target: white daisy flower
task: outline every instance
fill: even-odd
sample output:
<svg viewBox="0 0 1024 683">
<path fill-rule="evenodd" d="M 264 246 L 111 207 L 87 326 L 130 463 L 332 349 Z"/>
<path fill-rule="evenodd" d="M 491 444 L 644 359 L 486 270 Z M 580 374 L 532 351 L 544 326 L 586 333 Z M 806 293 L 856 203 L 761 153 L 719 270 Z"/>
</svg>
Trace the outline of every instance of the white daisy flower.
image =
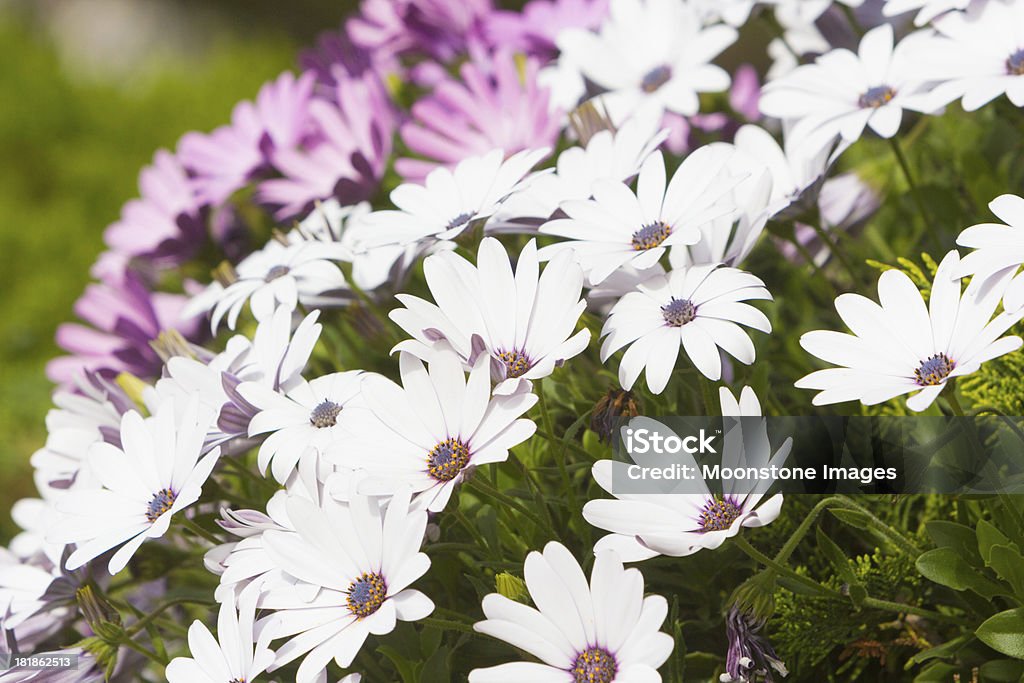
<svg viewBox="0 0 1024 683">
<path fill-rule="evenodd" d="M 609 92 L 605 100 L 616 122 L 620 122 L 639 109 L 649 107 L 658 111 L 666 110 L 687 116 L 696 114 L 699 109 L 699 92 L 723 92 L 730 87 L 730 77 L 726 71 L 710 62 L 737 39 L 737 30 L 725 25 L 703 26 L 700 15 L 689 3 L 672 0 L 612 0 L 608 17 L 597 33 L 573 27 L 558 34 L 557 44 L 564 57 L 579 68 L 586 79 Z"/>
<path fill-rule="evenodd" d="M 665 140 L 670 131 L 660 128 L 661 115 L 639 114 L 632 117 L 616 130 L 602 130 L 592 135 L 583 146 L 569 147 L 559 154 L 554 173 L 540 175 L 523 191 L 509 197 L 489 223 L 489 231 L 517 230 L 522 231 L 524 220 L 549 218 L 565 200 L 588 200 L 592 195 L 592 185 L 599 180 L 629 182 L 638 174 L 642 164 Z"/>
<path fill-rule="evenodd" d="M 1024 275 L 1017 275 L 1017 271 L 1024 262 L 1024 198 L 1011 194 L 1004 194 L 989 203 L 989 209 L 1006 224 L 984 223 L 965 228 L 957 238 L 957 244 L 975 250 L 962 259 L 958 269 L 953 273 L 955 277 L 977 276 L 983 281 L 994 276 L 998 278 L 1008 273 L 1014 275 L 1003 296 L 1003 305 L 1007 310 L 1014 311 L 1024 307 Z"/>
<path fill-rule="evenodd" d="M 545 247 L 541 252 L 542 258 L 549 258 L 563 249 L 572 249 L 592 286 L 597 285 L 615 271 L 627 265 L 644 270 L 656 265 L 668 247 L 695 244 L 700 238 L 699 226 L 723 215 L 729 215 L 735 210 L 730 193 L 745 177 L 731 175 L 726 167 L 733 153 L 730 146 L 713 145 L 699 148 L 686 158 L 667 184 L 663 155 L 659 151 L 650 155 L 641 167 L 635 195 L 624 183 L 601 179 L 592 185 L 594 199 L 564 202 L 560 207 L 569 217 L 550 221 L 539 228 L 542 233 L 567 237 L 570 241 Z"/>
<path fill-rule="evenodd" d="M 535 608 L 516 602 L 496 593 L 485 596 L 482 606 L 487 619 L 474 625 L 475 630 L 503 641 L 535 657 L 539 662 L 519 661 L 470 671 L 469 683 L 505 683 L 511 681 L 538 683 L 661 681 L 657 669 L 670 657 L 674 644 L 673 637 L 659 631 L 668 614 L 668 602 L 660 595 L 644 596 L 644 578 L 636 568 L 625 569 L 615 552 L 597 553 L 589 584 L 579 564 L 566 548 L 557 542 L 549 542 L 542 552 L 531 552 L 526 559 L 524 569 L 525 581 Z"/>
<path fill-rule="evenodd" d="M 266 646 L 269 639 L 264 635 L 256 634 L 254 630 L 255 612 L 260 589 L 257 583 L 240 592 L 237 607 L 233 602 L 226 602 L 220 605 L 217 624 L 217 639 L 213 636 L 208 627 L 198 620 L 194 621 L 188 631 L 189 657 L 176 657 L 168 664 L 165 673 L 168 683 L 245 683 L 253 681 L 274 662 L 274 653 Z"/>
<path fill-rule="evenodd" d="M 782 493 L 766 499 L 765 494 L 772 484 L 771 480 L 722 480 L 722 492 L 711 492 L 703 478 L 686 483 L 686 492 L 642 493 L 615 492 L 615 481 L 626 481 L 629 463 L 603 459 L 592 467 L 593 476 L 600 486 L 616 498 L 589 501 L 584 507 L 583 516 L 593 526 L 612 532 L 595 543 L 595 552 L 615 549 L 626 562 L 645 560 L 659 555 L 686 556 L 704 549 L 715 549 L 742 529 L 767 525 L 778 517 L 783 501 Z M 723 386 L 720 395 L 723 416 L 740 418 L 726 421 L 726 429 L 722 441 L 722 468 L 782 466 L 791 451 L 792 439 L 788 439 L 775 451 L 768 438 L 766 421 L 755 419 L 762 414 L 759 400 L 749 387 L 743 388 L 739 401 Z M 646 428 L 665 435 L 672 433 L 666 426 L 648 418 L 630 419 L 629 428 L 637 429 Z M 692 454 L 682 452 L 676 455 L 679 464 L 700 471 Z"/>
<path fill-rule="evenodd" d="M 258 411 L 250 420 L 248 431 L 250 437 L 270 433 L 260 447 L 257 460 L 261 471 L 265 473 L 269 464 L 274 479 L 283 484 L 295 468 L 304 452 L 312 451 L 321 456 L 328 450 L 338 446 L 351 432 L 354 422 L 360 420 L 358 408 L 364 405 L 360 395 L 360 386 L 363 379 L 363 372 L 356 370 L 329 374 L 307 382 L 303 381 L 283 394 L 260 383 L 245 382 L 238 386 L 237 392 Z"/>
<path fill-rule="evenodd" d="M 265 591 L 279 588 L 291 590 L 297 598 L 307 602 L 316 597 L 319 588 L 306 583 L 284 572 L 266 553 L 263 536 L 266 531 L 295 532 L 296 528 L 288 514 L 288 499 L 296 497 L 304 498 L 319 507 L 326 494 L 323 480 L 331 479 L 331 474 L 315 454 L 307 452 L 300 460 L 299 465 L 285 484 L 285 488 L 276 492 L 266 504 L 266 513 L 254 510 L 221 510 L 222 519 L 218 521 L 219 526 L 241 540 L 214 547 L 203 559 L 211 572 L 220 576 L 220 583 L 215 592 L 215 598 L 220 602 L 234 600 L 241 590 L 253 583 L 259 583 Z"/>
<path fill-rule="evenodd" d="M 103 441 L 119 444 L 119 428 L 122 414 L 137 407 L 119 387 L 89 371 L 77 377 L 75 391 L 58 389 L 53 396 L 54 407 L 46 415 L 47 438 L 44 447 L 32 454 L 31 463 L 37 474 L 36 479 L 39 487 L 65 489 L 75 481 L 81 469 L 83 458 L 91 443 Z"/>
<path fill-rule="evenodd" d="M 654 394 L 660 394 L 666 387 L 681 346 L 699 371 L 711 380 L 719 380 L 723 369 L 719 348 L 748 366 L 756 358 L 753 344 L 741 325 L 769 333 L 772 327 L 765 314 L 743 301 L 772 298 L 762 281 L 751 274 L 732 268 L 711 264 L 670 271 L 667 275 L 656 276 L 640 284 L 635 291 L 625 295 L 612 309 L 602 331 L 604 338 L 601 353 L 603 363 L 617 351 L 629 345 L 620 363 L 619 380 L 624 389 L 630 390 L 644 368 L 648 387 Z"/>
<path fill-rule="evenodd" d="M 549 262 L 541 274 L 535 241 L 531 240 L 520 253 L 514 271 L 508 254 L 497 239 L 488 236 L 480 243 L 476 266 L 451 251 L 429 256 L 424 263 L 424 276 L 437 305 L 414 296 L 399 294 L 396 298 L 406 306 L 390 313 L 391 319 L 414 338 L 395 347 L 426 359 L 435 343 L 443 339 L 457 352 L 468 368 L 472 368 L 481 353 L 491 356 L 491 372 L 497 394 L 515 393 L 523 383 L 549 376 L 556 367 L 583 351 L 590 341 L 590 331 L 585 329 L 573 334 L 586 303 L 582 298 L 583 273 L 568 251 Z"/>
<path fill-rule="evenodd" d="M 773 183 L 768 167 L 757 160 L 739 151 L 735 146 L 728 143 L 711 143 L 715 147 L 722 147 L 731 154 L 727 167 L 730 173 L 738 177 L 746 177 L 732 191 L 726 203 L 736 207 L 734 212 L 720 216 L 700 226 L 701 238 L 694 244 L 673 248 L 670 252 L 670 265 L 675 268 L 698 264 L 721 264 L 737 266 L 748 256 L 763 232 L 769 218 L 769 208 Z"/>
<path fill-rule="evenodd" d="M 790 137 L 782 147 L 769 132 L 759 126 L 747 124 L 741 127 L 735 135 L 734 142 L 739 157 L 754 167 L 763 167 L 768 170 L 771 180 L 771 189 L 766 208 L 768 214 L 772 217 L 784 212 L 787 217 L 804 212 L 813 207 L 830 167 L 848 145 L 841 142 L 833 149 L 827 145 L 817 149 L 793 144 Z"/>
<path fill-rule="evenodd" d="M 972 373 L 984 362 L 1020 348 L 1023 340 L 1015 336 L 999 337 L 1024 315 L 1024 308 L 1012 314 L 1005 311 L 992 318 L 1000 300 L 1008 274 L 997 283 L 973 281 L 961 295 L 961 284 L 953 277 L 961 265 L 957 251 L 951 251 L 941 262 L 933 280 L 929 304 L 925 305 L 920 292 L 907 275 L 897 269 L 884 272 L 878 281 L 879 305 L 864 296 L 848 293 L 835 300 L 836 310 L 853 334 L 818 330 L 806 333 L 800 339 L 801 346 L 812 355 L 841 367 L 815 371 L 796 382 L 797 387 L 821 391 L 813 399 L 814 406 L 856 400 L 871 406 L 901 395 L 918 392 L 907 400 L 907 407 L 915 411 L 925 410 L 941 392 L 949 380 Z"/>
<path fill-rule="evenodd" d="M 923 45 L 916 57 L 927 67 L 928 75 L 943 82 L 934 91 L 935 105 L 941 105 L 962 97 L 961 104 L 966 111 L 973 111 L 1004 94 L 1016 107 L 1024 107 L 1024 2 L 994 0 L 973 3 L 967 11 L 950 13 L 932 23 L 939 36 Z"/>
<path fill-rule="evenodd" d="M 837 49 L 819 57 L 814 63 L 798 67 L 790 73 L 765 85 L 760 101 L 760 111 L 766 115 L 794 122 L 788 133 L 795 143 L 817 149 L 827 146 L 837 135 L 850 144 L 859 139 L 867 126 L 884 138 L 890 138 L 898 132 L 904 109 L 929 113 L 935 109 L 929 102 L 929 84 L 921 75 L 921 64 L 911 56 L 916 46 L 931 38 L 923 33 L 908 36 L 894 48 L 893 26 L 885 24 L 865 33 L 857 54 L 845 49 Z"/>
<path fill-rule="evenodd" d="M 286 588 L 272 588 L 264 594 L 260 607 L 276 611 L 260 620 L 260 625 L 269 630 L 273 639 L 289 638 L 277 651 L 271 671 L 303 657 L 296 676 L 296 683 L 315 682 L 332 658 L 340 667 L 349 667 L 369 634 L 383 635 L 393 631 L 397 621 L 417 621 L 431 614 L 435 605 L 424 593 L 407 587 L 425 573 L 431 564 L 427 555 L 419 551 L 427 523 L 426 511 L 410 511 L 408 489 L 398 490 L 384 511 L 376 500 L 352 493 L 348 505 L 325 496 L 320 506 L 298 496 L 287 499 L 288 515 L 295 525 L 296 532 L 269 530 L 262 535 L 267 554 L 277 566 L 307 584 L 320 588 L 314 599 L 306 602 Z"/>
<path fill-rule="evenodd" d="M 799 17 L 788 17 L 779 5 L 775 10 L 775 14 L 784 30 L 782 36 L 771 40 L 766 51 L 772 62 L 765 76 L 768 81 L 775 80 L 791 72 L 801 65 L 801 60 L 805 55 L 820 54 L 829 51 L 832 47 L 829 40 L 825 38 L 813 20 L 805 22 Z M 799 6 L 806 4 L 804 0 L 799 0 Z"/>
<path fill-rule="evenodd" d="M 121 448 L 102 442 L 91 444 L 87 458 L 87 465 L 101 487 L 90 490 L 71 490 L 56 503 L 62 518 L 48 532 L 48 541 L 59 543 L 75 543 L 77 547 L 67 560 L 65 567 L 72 571 L 113 548 L 119 548 L 109 560 L 108 569 L 111 575 L 119 572 L 146 539 L 162 537 L 169 527 L 172 516 L 195 503 L 220 454 L 219 447 L 203 455 L 202 448 L 213 415 L 201 409 L 197 397 L 180 414 L 171 401 L 160 405 L 152 417 L 144 418 L 134 410 L 125 414 L 120 425 Z"/>
<path fill-rule="evenodd" d="M 249 421 L 257 410 L 237 392 L 237 386 L 243 382 L 256 382 L 271 390 L 287 392 L 303 382 L 301 375 L 323 328 L 317 321 L 319 311 L 310 312 L 292 331 L 294 311 L 285 306 L 279 306 L 272 317 L 259 322 L 252 340 L 243 335 L 236 335 L 227 341 L 225 350 L 206 362 L 200 358 L 177 354 L 166 361 L 164 375 L 145 395 L 148 404 L 157 404 L 168 399 L 178 401 L 182 406 L 198 393 L 203 404 L 218 413 L 218 418 L 207 437 L 207 446 L 221 445 L 225 452 L 248 448 L 252 444 L 247 440 Z"/>
<path fill-rule="evenodd" d="M 364 224 L 372 209 L 368 201 L 353 205 L 343 205 L 336 199 L 332 198 L 320 203 L 287 236 L 288 242 L 297 244 L 306 241 L 313 241 L 334 247 L 337 251 L 336 260 L 352 263 L 352 282 L 367 293 L 387 284 L 400 282 L 418 252 L 415 246 L 390 245 L 364 250 L 357 246 L 366 229 Z"/>
<path fill-rule="evenodd" d="M 443 167 L 436 168 L 427 176 L 423 184 L 405 183 L 393 190 L 389 198 L 398 209 L 373 212 L 365 218 L 356 250 L 370 249 L 386 245 L 410 245 L 421 241 L 452 240 L 464 231 L 491 217 L 509 196 L 523 189 L 530 180 L 527 175 L 534 166 L 550 152 L 546 149 L 521 151 L 505 159 L 503 150 L 498 149 L 478 157 L 472 157 L 459 162 L 453 170 Z"/>
<path fill-rule="evenodd" d="M 491 397 L 489 357 L 480 355 L 466 380 L 461 358 L 452 350 L 438 347 L 427 366 L 412 354 L 402 352 L 399 359 L 402 387 L 382 376 L 369 374 L 362 384 L 363 398 L 378 420 L 360 422 L 357 445 L 331 452 L 334 462 L 342 466 L 365 469 L 369 475 L 360 486 L 360 492 L 387 496 L 400 486 L 410 485 L 415 496 L 414 507 L 438 513 L 446 506 L 456 485 L 464 479 L 468 470 L 483 464 L 506 461 L 510 448 L 528 439 L 537 429 L 532 420 L 519 418 L 536 403 L 537 397 L 530 393 Z"/>
<path fill-rule="evenodd" d="M 886 0 L 882 10 L 885 17 L 894 17 L 918 9 L 914 21 L 917 26 L 922 26 L 929 23 L 934 19 L 947 12 L 967 9 L 971 3 L 971 0 Z"/>
<path fill-rule="evenodd" d="M 45 556 L 20 557 L 6 548 L 0 547 L 0 630 L 11 630 L 20 626 L 34 616 L 38 616 L 52 606 L 53 599 L 47 595 L 55 581 L 62 577 L 59 554 L 55 565 Z M 62 620 L 51 615 L 49 619 L 56 625 Z M 65 610 L 59 616 L 67 616 Z M 69 597 L 73 601 L 73 592 Z"/>
<path fill-rule="evenodd" d="M 270 318 L 280 304 L 294 311 L 299 302 L 312 305 L 336 303 L 344 297 L 340 295 L 332 297 L 328 293 L 346 291 L 347 284 L 342 272 L 333 260 L 337 258 L 337 250 L 330 245 L 315 241 L 286 244 L 273 238 L 260 250 L 253 252 L 237 265 L 229 283 L 214 282 L 189 302 L 183 313 L 184 318 L 211 311 L 211 330 L 215 333 L 221 321 L 226 316 L 228 327 L 234 330 L 239 316 L 247 301 L 256 320 L 261 321 Z"/>
</svg>

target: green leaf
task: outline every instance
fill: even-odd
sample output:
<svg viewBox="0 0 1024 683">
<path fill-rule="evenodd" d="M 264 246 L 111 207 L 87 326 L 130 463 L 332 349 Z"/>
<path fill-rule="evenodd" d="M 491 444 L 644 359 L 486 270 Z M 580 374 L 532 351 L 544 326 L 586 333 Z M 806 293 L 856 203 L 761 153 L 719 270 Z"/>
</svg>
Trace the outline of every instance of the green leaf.
<svg viewBox="0 0 1024 683">
<path fill-rule="evenodd" d="M 394 648 L 386 645 L 379 645 L 378 652 L 388 658 L 394 664 L 402 679 L 403 683 L 416 683 L 417 679 L 414 664 L 407 659 L 398 651 Z"/>
<path fill-rule="evenodd" d="M 969 563 L 975 566 L 982 566 L 982 559 L 978 547 L 978 539 L 974 529 L 968 526 L 947 520 L 933 520 L 926 523 L 926 531 L 936 546 L 953 548 L 966 558 Z"/>
<path fill-rule="evenodd" d="M 446 645 L 437 649 L 426 661 L 423 665 L 418 676 L 420 681 L 443 681 L 452 680 L 448 662 L 449 649 Z"/>
<path fill-rule="evenodd" d="M 1019 659 L 1024 659 L 1024 608 L 1019 608 L 999 613 L 989 618 L 979 626 L 975 633 L 980 640 L 993 649 L 1003 654 Z"/>
<path fill-rule="evenodd" d="M 835 571 L 837 576 L 846 584 L 849 595 L 854 604 L 859 606 L 867 596 L 867 591 L 854 572 L 847 557 L 836 543 L 830 539 L 819 525 L 816 530 L 818 549 L 823 552 Z"/>
<path fill-rule="evenodd" d="M 962 647 L 973 639 L 973 635 L 969 634 L 964 634 L 954 639 L 923 651 L 919 652 L 909 659 L 905 667 L 907 669 L 914 665 L 933 659 L 940 658 L 952 658 Z"/>
<path fill-rule="evenodd" d="M 942 662 L 934 662 L 929 665 L 913 679 L 913 683 L 947 683 L 953 680 L 953 675 L 961 671 L 956 667 Z"/>
<path fill-rule="evenodd" d="M 838 508 L 831 508 L 830 511 L 836 518 L 845 523 L 860 529 L 868 529 L 870 525 L 870 518 L 866 515 L 858 511 Z"/>
<path fill-rule="evenodd" d="M 1015 595 L 1019 597 L 1024 597 L 1024 559 L 1015 546 L 1001 545 L 995 545 L 989 549 L 989 565 L 997 574 L 1001 578 L 1011 586 Z"/>
<path fill-rule="evenodd" d="M 434 628 L 424 628 L 419 632 L 420 640 L 421 653 L 423 657 L 429 657 L 439 649 L 443 635 L 443 630 Z"/>
<path fill-rule="evenodd" d="M 1006 659 L 985 662 L 980 668 L 980 673 L 983 681 L 995 683 L 1017 683 L 1024 674 L 1024 662 Z"/>
<path fill-rule="evenodd" d="M 977 525 L 977 531 L 978 547 L 981 555 L 987 566 L 990 560 L 990 551 L 993 546 L 998 545 L 1007 545 L 1011 542 L 1002 532 L 989 522 L 984 520 L 980 520 Z"/>
<path fill-rule="evenodd" d="M 986 577 L 970 565 L 953 548 L 937 548 L 922 554 L 916 561 L 916 567 L 923 576 L 934 582 L 958 591 L 971 590 L 988 599 L 1006 592 L 1002 586 Z"/>
</svg>

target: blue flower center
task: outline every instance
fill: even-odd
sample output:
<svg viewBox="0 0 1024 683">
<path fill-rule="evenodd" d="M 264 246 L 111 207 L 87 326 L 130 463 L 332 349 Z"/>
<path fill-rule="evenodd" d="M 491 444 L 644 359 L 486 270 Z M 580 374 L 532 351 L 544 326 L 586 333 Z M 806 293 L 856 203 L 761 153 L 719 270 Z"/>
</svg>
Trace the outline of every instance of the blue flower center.
<svg viewBox="0 0 1024 683">
<path fill-rule="evenodd" d="M 939 353 L 930 357 L 921 363 L 920 367 L 914 371 L 915 379 L 920 386 L 935 386 L 943 383 L 950 374 L 956 368 L 956 363 L 944 353 Z"/>
<path fill-rule="evenodd" d="M 571 671 L 574 683 L 610 683 L 614 680 L 617 673 L 617 665 L 615 657 L 602 648 L 592 647 L 580 653 L 575 661 Z"/>
<path fill-rule="evenodd" d="M 473 213 L 467 213 L 462 213 L 450 220 L 446 227 L 448 230 L 464 226 L 470 222 L 474 215 Z"/>
<path fill-rule="evenodd" d="M 155 522 L 158 518 L 171 509 L 176 499 L 176 493 L 167 487 L 154 494 L 147 507 L 146 514 L 147 520 L 151 523 Z"/>
<path fill-rule="evenodd" d="M 525 374 L 532 366 L 532 362 L 526 354 L 521 351 L 515 350 L 510 351 L 500 351 L 496 354 L 499 360 L 504 364 L 507 378 L 517 378 Z"/>
<path fill-rule="evenodd" d="M 338 416 L 342 410 L 342 406 L 327 399 L 318 404 L 313 410 L 310 415 L 310 423 L 317 428 L 327 428 L 335 426 L 337 421 Z"/>
<path fill-rule="evenodd" d="M 435 479 L 442 482 L 452 481 L 468 465 L 470 458 L 470 452 L 468 446 L 459 439 L 454 437 L 449 437 L 439 443 L 429 451 L 427 458 L 428 473 Z"/>
<path fill-rule="evenodd" d="M 350 612 L 358 618 L 364 618 L 370 616 L 378 610 L 386 598 L 387 588 L 384 578 L 378 573 L 366 572 L 352 582 L 348 590 L 347 605 Z"/>
<path fill-rule="evenodd" d="M 666 65 L 661 65 L 649 71 L 643 78 L 641 82 L 641 89 L 647 93 L 652 93 L 656 91 L 671 79 L 672 75 L 672 70 L 670 66 Z"/>
<path fill-rule="evenodd" d="M 1006 61 L 1006 65 L 1007 73 L 1011 75 L 1024 75 L 1024 48 L 1018 50 L 1009 56 Z"/>
<path fill-rule="evenodd" d="M 290 273 L 290 268 L 285 265 L 274 265 L 267 273 L 264 279 L 268 283 L 285 276 Z"/>
<path fill-rule="evenodd" d="M 858 104 L 862 108 L 879 108 L 891 101 L 896 96 L 896 91 L 889 86 L 882 85 L 870 88 L 860 96 Z"/>
<path fill-rule="evenodd" d="M 672 327 L 681 327 L 691 322 L 696 318 L 697 312 L 697 307 L 688 299 L 677 299 L 673 297 L 669 304 L 661 307 L 663 317 L 667 324 Z"/>
<path fill-rule="evenodd" d="M 632 235 L 632 248 L 637 251 L 647 250 L 660 246 L 672 233 L 672 227 L 661 221 L 657 221 L 643 226 Z"/>
<path fill-rule="evenodd" d="M 742 509 L 731 500 L 714 498 L 707 501 L 699 517 L 702 532 L 728 530 L 742 513 Z"/>
</svg>

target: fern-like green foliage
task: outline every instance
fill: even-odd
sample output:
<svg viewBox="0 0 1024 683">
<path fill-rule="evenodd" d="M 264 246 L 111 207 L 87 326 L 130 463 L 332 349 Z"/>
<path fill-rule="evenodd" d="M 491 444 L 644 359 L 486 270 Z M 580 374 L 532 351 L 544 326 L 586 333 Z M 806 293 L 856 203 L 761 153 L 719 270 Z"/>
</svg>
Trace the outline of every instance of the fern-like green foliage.
<svg viewBox="0 0 1024 683">
<path fill-rule="evenodd" d="M 962 395 L 970 404 L 972 410 L 991 408 L 1005 415 L 1022 415 L 1024 410 L 1024 384 L 1021 380 L 1024 375 L 1024 352 L 1018 351 L 986 362 L 978 371 L 959 380 L 959 388 Z"/>
<path fill-rule="evenodd" d="M 776 612 L 770 622 L 771 640 L 777 652 L 793 673 L 793 680 L 828 680 L 826 672 L 835 676 L 834 680 L 877 680 L 886 664 L 901 663 L 928 644 L 913 628 L 912 623 L 898 619 L 893 613 L 857 608 L 852 601 L 803 595 L 779 587 L 775 595 Z M 901 554 L 886 554 L 877 548 L 872 554 L 859 556 L 848 561 L 853 572 L 873 598 L 917 602 L 921 580 L 914 567 L 913 559 Z M 842 592 L 842 580 L 833 575 L 819 582 Z M 809 573 L 805 566 L 795 570 L 804 576 Z"/>
</svg>

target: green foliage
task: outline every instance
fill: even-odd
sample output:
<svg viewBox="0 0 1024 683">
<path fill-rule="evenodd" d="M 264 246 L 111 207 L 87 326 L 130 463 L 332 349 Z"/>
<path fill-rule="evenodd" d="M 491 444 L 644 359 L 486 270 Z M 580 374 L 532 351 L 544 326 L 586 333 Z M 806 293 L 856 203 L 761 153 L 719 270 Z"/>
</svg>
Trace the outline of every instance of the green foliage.
<svg viewBox="0 0 1024 683">
<path fill-rule="evenodd" d="M 779 654 L 793 673 L 794 680 L 826 680 L 826 674 L 835 676 L 834 680 L 878 680 L 883 671 L 897 670 L 894 665 L 905 660 L 921 647 L 919 636 L 909 620 L 899 619 L 893 613 L 857 607 L 852 600 L 803 595 L 780 588 L 775 594 L 776 612 L 771 621 L 771 638 Z M 826 586 L 846 593 L 852 581 L 874 599 L 899 600 L 919 594 L 920 579 L 916 576 L 911 559 L 901 554 L 890 554 L 876 548 L 872 553 L 847 559 L 845 567 L 821 581 Z M 797 572 L 805 576 L 811 575 L 806 567 L 798 567 Z"/>
<path fill-rule="evenodd" d="M 1000 357 L 986 363 L 976 372 L 957 381 L 961 394 L 976 408 L 988 407 L 1005 415 L 1024 415 L 1024 384 L 1020 381 L 1024 374 L 1024 352 L 1018 351 Z"/>
</svg>

